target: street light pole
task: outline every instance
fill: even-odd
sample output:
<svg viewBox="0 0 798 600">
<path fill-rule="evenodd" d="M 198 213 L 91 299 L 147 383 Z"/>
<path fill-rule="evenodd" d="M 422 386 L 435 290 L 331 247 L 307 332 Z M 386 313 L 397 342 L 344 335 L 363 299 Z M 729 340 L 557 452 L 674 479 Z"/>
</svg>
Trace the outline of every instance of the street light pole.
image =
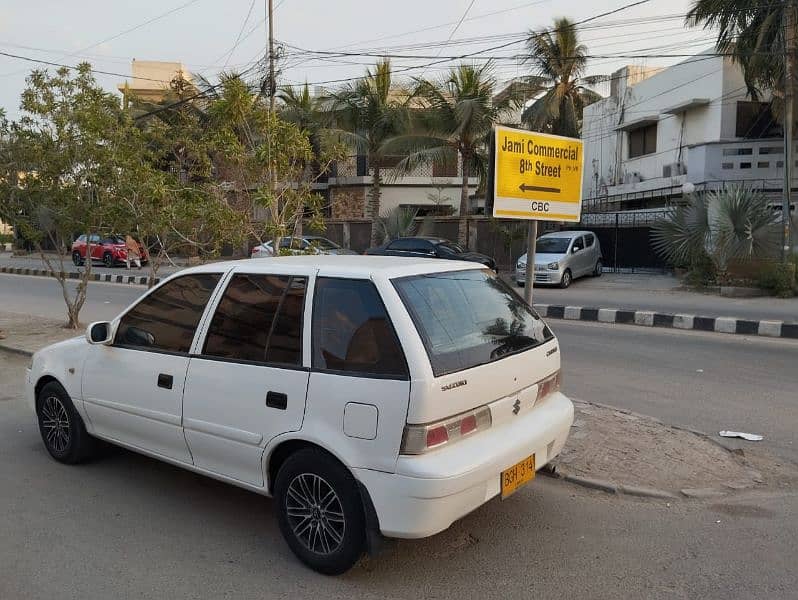
<svg viewBox="0 0 798 600">
<path fill-rule="evenodd" d="M 782 211 L 782 236 L 783 248 L 782 257 L 785 262 L 789 259 L 792 247 L 791 238 L 791 181 L 794 164 L 793 159 L 794 92 L 796 44 L 796 0 L 786 0 L 784 8 L 784 17 L 785 71 L 784 101 L 785 105 L 784 122 L 785 167 L 784 172 L 784 185 Z"/>
<path fill-rule="evenodd" d="M 270 111 L 274 112 L 275 104 L 275 95 L 276 91 L 274 61 L 275 61 L 274 52 L 273 23 L 273 0 L 267 0 L 268 37 L 268 49 L 269 71 L 269 101 Z"/>
</svg>

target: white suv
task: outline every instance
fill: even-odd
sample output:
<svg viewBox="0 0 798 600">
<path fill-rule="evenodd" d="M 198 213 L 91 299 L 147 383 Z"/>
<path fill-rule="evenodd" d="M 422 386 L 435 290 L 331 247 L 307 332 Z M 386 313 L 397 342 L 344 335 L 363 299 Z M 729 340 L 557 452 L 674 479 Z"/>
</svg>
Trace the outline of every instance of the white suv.
<svg viewBox="0 0 798 600">
<path fill-rule="evenodd" d="M 83 336 L 37 351 L 27 374 L 27 396 L 38 417 L 41 434 L 49 454 L 63 463 L 77 463 L 89 456 L 96 437 L 274 498 L 278 521 L 288 545 L 303 562 L 321 573 L 338 574 L 348 570 L 379 536 L 418 538 L 435 534 L 497 495 L 506 498 L 562 450 L 573 419 L 573 405 L 559 390 L 560 357 L 557 340 L 542 320 L 493 272 L 465 262 L 391 257 L 301 256 L 213 264 L 184 270 L 151 290 L 112 322 L 93 323 Z"/>
</svg>

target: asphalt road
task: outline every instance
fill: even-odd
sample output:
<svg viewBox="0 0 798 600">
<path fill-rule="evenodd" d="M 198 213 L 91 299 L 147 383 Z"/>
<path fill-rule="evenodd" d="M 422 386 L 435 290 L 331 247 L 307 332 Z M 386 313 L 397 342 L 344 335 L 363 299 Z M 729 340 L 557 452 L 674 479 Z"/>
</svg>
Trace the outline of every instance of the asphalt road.
<svg viewBox="0 0 798 600">
<path fill-rule="evenodd" d="M 492 501 L 432 539 L 389 543 L 378 558 L 367 560 L 342 577 L 330 578 L 311 573 L 294 559 L 279 536 L 271 500 L 120 449 L 107 449 L 99 459 L 76 468 L 57 464 L 44 451 L 33 417 L 21 400 L 22 358 L 4 354 L 0 363 L 0 531 L 0 598 L 19 600 L 47 598 L 83 599 L 198 598 L 509 598 L 674 599 L 794 598 L 798 575 L 795 570 L 798 495 L 742 495 L 716 502 L 642 500 L 611 496 L 541 477 L 506 501 Z"/>
</svg>

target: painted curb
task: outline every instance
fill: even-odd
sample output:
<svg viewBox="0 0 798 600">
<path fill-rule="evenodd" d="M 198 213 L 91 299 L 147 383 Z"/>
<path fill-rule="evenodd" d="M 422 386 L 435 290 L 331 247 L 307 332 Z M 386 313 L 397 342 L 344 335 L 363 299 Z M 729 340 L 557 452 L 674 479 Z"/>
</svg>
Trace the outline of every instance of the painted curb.
<svg viewBox="0 0 798 600">
<path fill-rule="evenodd" d="M 679 329 L 741 335 L 798 339 L 798 323 L 767 320 L 754 320 L 732 317 L 714 317 L 695 315 L 663 313 L 644 310 L 625 310 L 613 308 L 583 307 L 543 304 L 535 304 L 534 306 L 541 316 L 550 319 L 558 319 L 632 325 L 644 327 Z"/>
<path fill-rule="evenodd" d="M 146 286 L 148 282 L 148 276 L 143 276 L 123 275 L 99 273 L 92 273 L 88 281 L 115 283 Z M 50 277 L 56 277 L 57 273 L 46 269 L 38 269 L 15 267 L 0 266 L 0 273 L 31 276 Z M 76 280 L 81 278 L 82 273 L 78 271 L 60 272 L 60 274 L 66 279 Z M 156 278 L 153 283 L 158 284 L 161 280 L 161 278 Z"/>
</svg>

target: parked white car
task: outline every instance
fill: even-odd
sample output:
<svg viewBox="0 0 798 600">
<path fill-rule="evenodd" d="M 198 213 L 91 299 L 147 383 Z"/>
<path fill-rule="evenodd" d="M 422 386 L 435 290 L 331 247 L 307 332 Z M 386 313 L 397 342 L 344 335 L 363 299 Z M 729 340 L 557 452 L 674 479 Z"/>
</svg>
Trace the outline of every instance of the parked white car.
<svg viewBox="0 0 798 600">
<path fill-rule="evenodd" d="M 345 249 L 334 242 L 326 238 L 318 236 L 304 236 L 302 237 L 286 237 L 281 239 L 280 246 L 282 250 L 286 250 L 292 255 L 303 254 L 353 255 L 358 254 L 350 249 Z M 273 242 L 270 240 L 254 247 L 251 252 L 250 258 L 265 258 L 274 256 L 273 246 Z"/>
<path fill-rule="evenodd" d="M 603 273 L 602 253 L 599 241 L 594 232 L 584 231 L 561 231 L 542 235 L 538 238 L 536 244 L 534 283 L 554 284 L 567 289 L 575 279 L 588 275 L 598 277 Z M 527 266 L 527 253 L 517 259 L 515 277 L 517 285 L 524 286 Z"/>
<path fill-rule="evenodd" d="M 113 321 L 92 323 L 84 335 L 37 351 L 28 370 L 26 392 L 47 450 L 58 461 L 75 464 L 91 456 L 95 437 L 273 498 L 281 533 L 294 553 L 311 568 L 330 575 L 347 571 L 379 536 L 418 538 L 434 535 L 497 495 L 506 499 L 561 451 L 573 420 L 573 403 L 561 392 L 559 343 L 545 323 L 495 273 L 473 263 L 423 258 L 300 256 L 211 264 L 183 270 L 144 295 Z"/>
</svg>

